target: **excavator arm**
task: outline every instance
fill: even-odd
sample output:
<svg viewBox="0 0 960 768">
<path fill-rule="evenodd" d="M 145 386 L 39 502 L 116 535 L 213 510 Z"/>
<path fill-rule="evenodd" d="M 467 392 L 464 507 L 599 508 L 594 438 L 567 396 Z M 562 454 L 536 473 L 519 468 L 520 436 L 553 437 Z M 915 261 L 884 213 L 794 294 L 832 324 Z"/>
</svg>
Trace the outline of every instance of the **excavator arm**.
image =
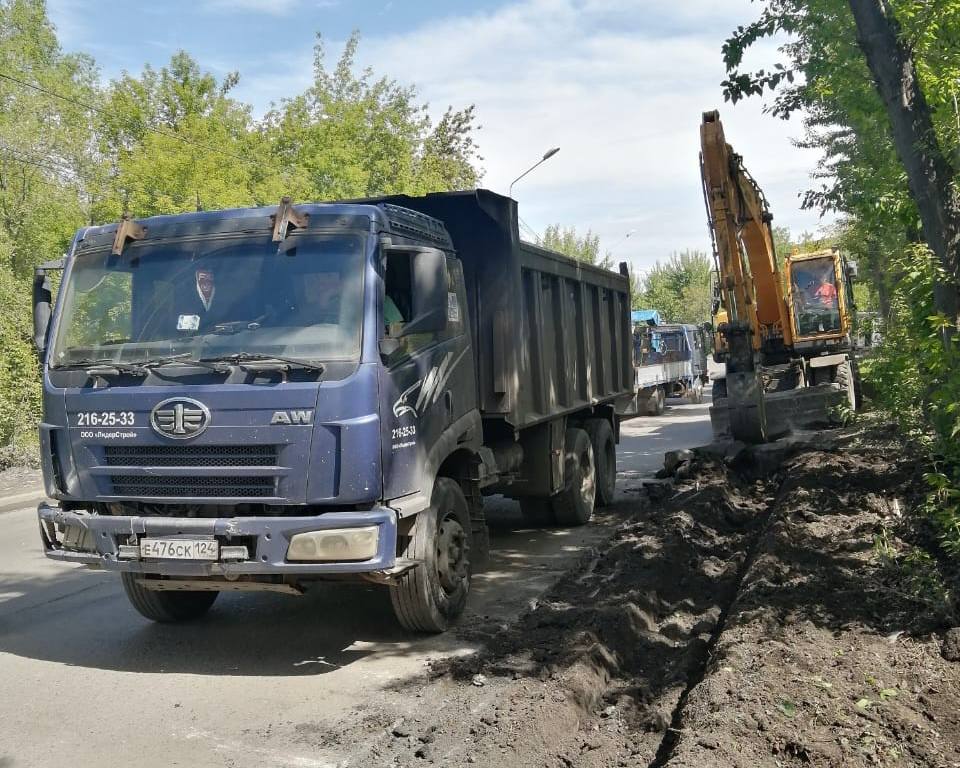
<svg viewBox="0 0 960 768">
<path fill-rule="evenodd" d="M 744 167 L 742 159 L 727 142 L 718 111 L 704 112 L 701 127 L 701 175 L 719 282 L 721 304 L 727 319 L 717 330 L 726 349 L 725 410 L 732 437 L 752 443 L 765 442 L 768 438 L 766 402 L 761 366 L 765 351 L 792 343 L 791 327 L 773 242 L 771 226 L 772 216 L 763 193 Z"/>
<path fill-rule="evenodd" d="M 752 348 L 757 351 L 774 346 L 791 346 L 792 332 L 780 272 L 775 253 L 771 226 L 772 216 L 763 193 L 743 165 L 742 159 L 726 141 L 718 111 L 704 112 L 701 127 L 701 168 L 708 218 L 715 246 L 722 305 L 730 324 L 750 327 Z"/>
</svg>

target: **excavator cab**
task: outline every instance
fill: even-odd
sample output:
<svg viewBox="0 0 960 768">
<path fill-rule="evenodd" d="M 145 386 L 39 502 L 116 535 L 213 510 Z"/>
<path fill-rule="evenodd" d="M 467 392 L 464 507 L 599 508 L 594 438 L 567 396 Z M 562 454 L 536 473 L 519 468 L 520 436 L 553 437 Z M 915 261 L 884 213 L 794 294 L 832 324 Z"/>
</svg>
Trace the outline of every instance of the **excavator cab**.
<svg viewBox="0 0 960 768">
<path fill-rule="evenodd" d="M 787 258 L 785 267 L 789 301 L 794 328 L 794 344 L 799 348 L 806 346 L 819 346 L 823 348 L 849 346 L 852 320 L 852 305 L 846 264 L 837 248 L 806 254 L 795 254 Z"/>
</svg>

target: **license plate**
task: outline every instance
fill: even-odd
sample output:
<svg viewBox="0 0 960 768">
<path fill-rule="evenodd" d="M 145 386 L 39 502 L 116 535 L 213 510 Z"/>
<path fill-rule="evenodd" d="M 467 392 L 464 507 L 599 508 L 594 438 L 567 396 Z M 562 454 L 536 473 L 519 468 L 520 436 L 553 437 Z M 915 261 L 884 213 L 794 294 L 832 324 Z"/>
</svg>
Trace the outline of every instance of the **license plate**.
<svg viewBox="0 0 960 768">
<path fill-rule="evenodd" d="M 142 558 L 161 559 L 194 560 L 219 560 L 219 545 L 216 540 L 202 539 L 170 539 L 141 539 L 140 544 L 140 554 Z"/>
</svg>

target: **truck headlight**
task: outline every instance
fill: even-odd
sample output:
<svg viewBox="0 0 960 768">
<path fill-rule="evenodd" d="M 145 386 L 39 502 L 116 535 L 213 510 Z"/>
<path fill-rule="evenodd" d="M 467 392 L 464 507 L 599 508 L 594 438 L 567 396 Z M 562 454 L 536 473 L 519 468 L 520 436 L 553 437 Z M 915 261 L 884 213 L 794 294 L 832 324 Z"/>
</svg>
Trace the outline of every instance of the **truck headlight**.
<svg viewBox="0 0 960 768">
<path fill-rule="evenodd" d="M 291 537 L 287 552 L 287 561 L 365 561 L 373 558 L 377 554 L 379 539 L 379 525 L 364 527 L 313 531 L 296 534 Z"/>
</svg>

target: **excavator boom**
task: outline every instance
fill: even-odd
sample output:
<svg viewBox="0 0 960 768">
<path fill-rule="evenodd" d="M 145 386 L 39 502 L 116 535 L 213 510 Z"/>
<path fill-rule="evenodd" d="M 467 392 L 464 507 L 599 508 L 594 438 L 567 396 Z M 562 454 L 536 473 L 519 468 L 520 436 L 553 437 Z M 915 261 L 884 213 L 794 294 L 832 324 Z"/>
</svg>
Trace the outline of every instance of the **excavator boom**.
<svg viewBox="0 0 960 768">
<path fill-rule="evenodd" d="M 710 225 L 713 230 L 721 289 L 721 297 L 729 322 L 750 324 L 753 335 L 753 347 L 758 350 L 765 344 L 791 346 L 792 332 L 787 304 L 784 299 L 783 284 L 775 252 L 769 206 L 761 190 L 744 166 L 742 159 L 726 141 L 718 111 L 704 112 L 701 128 L 701 169 Z"/>
</svg>

